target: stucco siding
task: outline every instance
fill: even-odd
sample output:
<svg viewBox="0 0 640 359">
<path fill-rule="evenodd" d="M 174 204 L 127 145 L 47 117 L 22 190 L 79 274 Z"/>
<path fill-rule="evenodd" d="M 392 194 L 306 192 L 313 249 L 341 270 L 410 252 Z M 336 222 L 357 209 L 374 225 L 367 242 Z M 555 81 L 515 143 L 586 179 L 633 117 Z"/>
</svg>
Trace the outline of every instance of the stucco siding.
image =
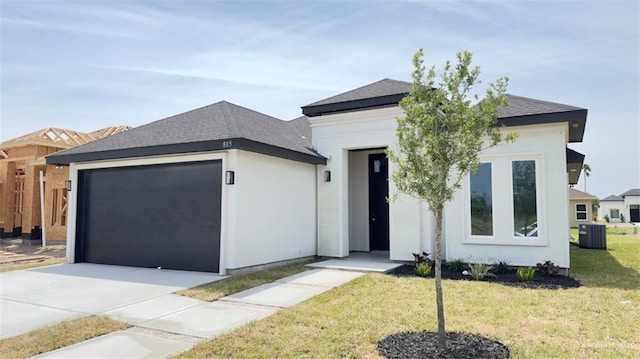
<svg viewBox="0 0 640 359">
<path fill-rule="evenodd" d="M 493 235 L 483 238 L 471 235 L 469 184 L 468 178 L 464 181 L 461 189 L 456 192 L 455 197 L 446 207 L 445 222 L 447 260 L 460 259 L 467 261 L 474 260 L 490 261 L 507 260 L 513 265 L 528 266 L 544 260 L 551 260 L 556 264 L 565 268 L 569 267 L 568 229 L 569 225 L 566 165 L 564 154 L 566 143 L 566 124 L 540 126 L 514 127 L 508 129 L 517 132 L 519 136 L 515 143 L 503 143 L 480 154 L 481 161 L 490 161 L 493 167 L 492 181 L 493 191 Z M 515 160 L 536 160 L 536 182 L 538 233 L 537 237 L 518 237 L 514 235 L 512 184 L 510 163 Z"/>
<path fill-rule="evenodd" d="M 592 207 L 592 200 L 576 199 L 569 201 L 569 219 L 570 227 L 577 227 L 581 224 L 590 224 L 593 216 Z M 577 205 L 585 205 L 587 215 L 586 219 L 578 219 L 577 210 Z"/>
<path fill-rule="evenodd" d="M 316 227 L 315 223 L 316 197 L 315 193 L 316 169 L 314 165 L 233 149 L 229 154 L 229 162 L 227 170 L 235 171 L 235 184 L 227 185 L 228 197 L 229 228 L 227 240 L 228 245 L 226 259 L 226 268 L 233 269 L 316 255 Z"/>
<path fill-rule="evenodd" d="M 366 176 L 363 166 L 367 153 L 354 152 L 354 150 L 379 149 L 395 145 L 396 118 L 403 115 L 399 107 L 384 108 L 321 116 L 310 119 L 313 133 L 313 144 L 317 151 L 328 159 L 327 166 L 318 166 L 318 255 L 340 257 L 348 256 L 350 251 L 367 248 L 368 219 L 364 217 L 363 210 L 368 210 L 360 196 L 350 196 L 349 192 L 364 184 L 366 180 L 349 173 L 354 171 Z M 389 226 L 390 260 L 412 260 L 411 252 L 432 250 L 432 239 L 421 236 L 431 234 L 432 230 L 428 229 L 429 221 L 419 214 L 420 203 L 411 197 L 400 194 L 397 200 L 389 203 Z M 389 181 L 389 193 L 391 197 L 398 192 L 392 181 Z M 323 176 L 324 171 L 331 171 L 331 182 L 324 182 Z M 389 163 L 389 174 L 395 170 L 393 164 Z"/>
<path fill-rule="evenodd" d="M 606 215 L 609 219 L 609 223 L 617 223 L 621 222 L 621 218 L 619 216 L 616 218 L 612 216 L 611 209 L 617 209 L 619 214 L 622 214 L 627 221 L 629 217 L 625 211 L 626 207 L 624 201 L 601 201 L 600 206 L 598 210 L 598 219 L 604 220 Z"/>
</svg>

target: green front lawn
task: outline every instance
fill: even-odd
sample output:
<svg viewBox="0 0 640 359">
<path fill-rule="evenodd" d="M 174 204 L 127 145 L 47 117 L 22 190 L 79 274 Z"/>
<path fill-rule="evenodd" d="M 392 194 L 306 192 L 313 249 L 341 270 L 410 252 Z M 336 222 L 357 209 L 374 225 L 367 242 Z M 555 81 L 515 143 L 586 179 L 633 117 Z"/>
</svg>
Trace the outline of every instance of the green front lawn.
<svg viewBox="0 0 640 359">
<path fill-rule="evenodd" d="M 510 347 L 514 358 L 640 358 L 640 252 L 640 235 L 622 235 L 608 235 L 608 250 L 591 250 L 575 248 L 571 249 L 572 275 L 584 283 L 581 288 L 564 290 L 524 289 L 483 282 L 444 281 L 445 307 L 448 330 L 470 332 L 499 340 Z M 379 274 L 368 274 L 340 287 L 260 321 L 255 322 L 208 342 L 200 344 L 178 357 L 257 358 L 378 358 L 376 343 L 386 336 L 401 331 L 435 330 L 437 328 L 433 279 L 400 278 Z"/>
<path fill-rule="evenodd" d="M 129 324 L 113 320 L 104 316 L 90 316 L 64 322 L 51 326 L 35 330 L 26 334 L 2 340 L 0 340 L 0 358 L 26 358 L 67 346 L 118 330 L 122 330 L 131 326 Z"/>
<path fill-rule="evenodd" d="M 305 265 L 315 262 L 314 259 L 286 265 L 257 272 L 229 277 L 222 280 L 187 289 L 181 290 L 177 294 L 207 301 L 213 301 L 232 294 L 275 281 L 310 269 Z"/>
</svg>

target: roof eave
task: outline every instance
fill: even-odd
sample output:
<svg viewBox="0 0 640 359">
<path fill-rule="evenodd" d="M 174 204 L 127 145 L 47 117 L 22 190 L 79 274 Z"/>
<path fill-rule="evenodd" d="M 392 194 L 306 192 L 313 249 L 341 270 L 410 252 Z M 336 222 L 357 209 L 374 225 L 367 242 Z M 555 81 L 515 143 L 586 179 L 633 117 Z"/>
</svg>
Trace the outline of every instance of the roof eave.
<svg viewBox="0 0 640 359">
<path fill-rule="evenodd" d="M 568 111 L 519 116 L 500 117 L 497 121 L 497 126 L 517 126 L 550 123 L 556 123 L 567 122 L 569 129 L 569 142 L 582 142 L 585 129 L 588 109 L 580 109 Z"/>
<path fill-rule="evenodd" d="M 406 93 L 402 93 L 398 94 L 388 95 L 342 102 L 317 105 L 302 106 L 302 113 L 309 117 L 314 117 L 339 112 L 345 112 L 369 108 L 381 107 L 393 105 L 397 105 L 406 95 Z"/>
<path fill-rule="evenodd" d="M 326 164 L 327 159 L 318 154 L 318 155 L 309 154 L 241 138 L 234 138 L 230 139 L 206 141 L 175 144 L 141 147 L 92 152 L 64 154 L 53 154 L 46 157 L 46 164 L 63 165 L 67 165 L 74 163 L 97 161 L 114 160 L 137 157 L 144 157 L 190 153 L 216 151 L 235 149 L 240 149 L 295 161 L 313 164 Z"/>
<path fill-rule="evenodd" d="M 566 148 L 566 162 L 567 166 L 568 180 L 570 185 L 574 185 L 578 183 L 584 161 L 585 155 L 578 152 L 569 148 Z"/>
</svg>

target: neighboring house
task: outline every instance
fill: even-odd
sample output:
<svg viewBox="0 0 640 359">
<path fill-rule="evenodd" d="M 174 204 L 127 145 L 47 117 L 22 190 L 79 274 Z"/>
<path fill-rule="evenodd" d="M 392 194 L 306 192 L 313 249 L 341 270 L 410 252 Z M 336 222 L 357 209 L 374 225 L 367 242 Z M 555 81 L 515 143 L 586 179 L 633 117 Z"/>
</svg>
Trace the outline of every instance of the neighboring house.
<svg viewBox="0 0 640 359">
<path fill-rule="evenodd" d="M 624 200 L 621 196 L 611 195 L 607 197 L 600 200 L 600 206 L 598 210 L 598 218 L 604 220 L 608 218 L 608 222 L 615 223 L 621 222 L 621 214 L 624 215 Z"/>
<path fill-rule="evenodd" d="M 597 200 L 597 197 L 570 187 L 568 190 L 569 206 L 569 217 L 570 227 L 577 227 L 581 224 L 587 224 L 592 222 L 593 216 L 592 204 L 594 200 Z"/>
<path fill-rule="evenodd" d="M 44 156 L 127 130 L 128 126 L 117 126 L 86 133 L 56 128 L 47 128 L 0 143 L 0 238 L 21 238 L 24 244 L 39 243 L 42 237 L 42 220 L 39 177 L 42 171 L 44 183 L 45 224 L 46 238 L 57 240 L 66 240 L 67 201 L 66 182 L 69 177 L 68 167 L 46 165 Z"/>
<path fill-rule="evenodd" d="M 624 217 L 626 221 L 636 223 L 640 222 L 640 188 L 635 188 L 628 191 L 620 195 L 624 200 L 624 209 L 628 215 Z"/>
<path fill-rule="evenodd" d="M 68 256 L 70 262 L 87 262 L 229 273 L 249 267 L 311 256 L 347 257 L 353 251 L 383 251 L 392 260 L 413 260 L 411 252 L 433 251 L 434 221 L 425 204 L 402 194 L 394 203 L 385 199 L 397 191 L 388 174 L 396 168 L 385 157 L 384 148 L 396 146 L 396 118 L 403 115 L 398 103 L 410 91 L 411 83 L 387 79 L 302 107 L 303 117 L 286 122 L 224 101 L 145 125 L 111 137 L 48 156 L 47 163 L 69 165 L 73 188 L 69 199 Z M 567 182 L 577 183 L 584 156 L 566 148 L 568 142 L 581 142 L 586 122 L 587 109 L 509 95 L 509 106 L 500 110 L 498 125 L 520 134 L 517 142 L 503 144 L 481 153 L 481 169 L 467 178 L 453 202 L 446 205 L 444 259 L 505 259 L 516 265 L 531 265 L 547 259 L 564 268 L 569 268 L 569 245 L 565 235 L 569 224 Z"/>
<path fill-rule="evenodd" d="M 626 222 L 632 222 L 636 223 L 640 222 L 640 188 L 630 189 L 619 196 L 611 195 L 601 200 L 598 215 L 600 219 L 605 219 L 605 215 L 609 218 L 609 222 L 613 223 Z"/>
</svg>

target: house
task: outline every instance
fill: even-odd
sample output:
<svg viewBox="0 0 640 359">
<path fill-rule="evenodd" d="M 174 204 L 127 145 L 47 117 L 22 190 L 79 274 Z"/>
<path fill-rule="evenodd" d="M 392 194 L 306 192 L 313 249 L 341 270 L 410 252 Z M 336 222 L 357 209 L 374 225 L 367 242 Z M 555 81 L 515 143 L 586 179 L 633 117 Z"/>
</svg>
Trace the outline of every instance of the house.
<svg viewBox="0 0 640 359">
<path fill-rule="evenodd" d="M 597 200 L 597 197 L 570 187 L 568 190 L 569 206 L 569 215 L 570 227 L 578 228 L 580 224 L 586 224 L 591 223 L 593 216 L 592 204 L 594 200 Z"/>
<path fill-rule="evenodd" d="M 42 171 L 44 186 L 44 210 L 47 239 L 66 240 L 66 200 L 67 196 L 65 183 L 69 176 L 68 168 L 46 164 L 44 157 L 58 151 L 80 145 L 127 130 L 129 126 L 114 126 L 87 133 L 56 128 L 47 128 L 0 143 L 0 238 L 21 238 L 24 244 L 40 244 L 42 237 L 42 205 L 40 199 L 40 175 Z"/>
<path fill-rule="evenodd" d="M 640 223 L 640 188 L 635 188 L 627 191 L 620 195 L 621 196 L 612 195 L 600 200 L 600 207 L 598 213 L 598 217 L 602 219 L 608 219 L 610 223 L 629 222 Z"/>
<path fill-rule="evenodd" d="M 629 215 L 624 217 L 629 221 L 627 222 L 640 223 L 640 188 L 635 188 L 630 190 L 620 195 L 624 200 L 624 210 Z"/>
<path fill-rule="evenodd" d="M 599 214 L 598 215 L 599 218 L 608 221 L 606 222 L 617 223 L 621 222 L 621 213 L 624 217 L 624 200 L 621 196 L 611 195 L 607 197 L 600 200 L 600 206 L 598 210 Z"/>
<path fill-rule="evenodd" d="M 302 107 L 303 117 L 290 121 L 283 121 L 224 101 L 135 128 L 120 134 L 48 156 L 47 163 L 69 166 L 72 189 L 69 196 L 68 255 L 70 262 L 86 262 L 232 273 L 252 267 L 311 256 L 346 257 L 353 251 L 381 251 L 391 260 L 412 260 L 412 252 L 433 250 L 434 221 L 425 204 L 403 195 L 389 204 L 386 198 L 397 190 L 387 175 L 396 168 L 385 157 L 384 148 L 396 146 L 396 118 L 403 115 L 398 103 L 410 91 L 411 83 L 386 79 Z M 502 144 L 481 154 L 482 167 L 475 175 L 469 176 L 453 201 L 446 207 L 444 259 L 509 259 L 513 265 L 532 265 L 547 258 L 563 268 L 569 268 L 567 179 L 576 184 L 584 156 L 566 148 L 568 142 L 582 142 L 587 109 L 509 95 L 509 106 L 501 109 L 497 124 L 520 135 L 516 143 Z"/>
</svg>

